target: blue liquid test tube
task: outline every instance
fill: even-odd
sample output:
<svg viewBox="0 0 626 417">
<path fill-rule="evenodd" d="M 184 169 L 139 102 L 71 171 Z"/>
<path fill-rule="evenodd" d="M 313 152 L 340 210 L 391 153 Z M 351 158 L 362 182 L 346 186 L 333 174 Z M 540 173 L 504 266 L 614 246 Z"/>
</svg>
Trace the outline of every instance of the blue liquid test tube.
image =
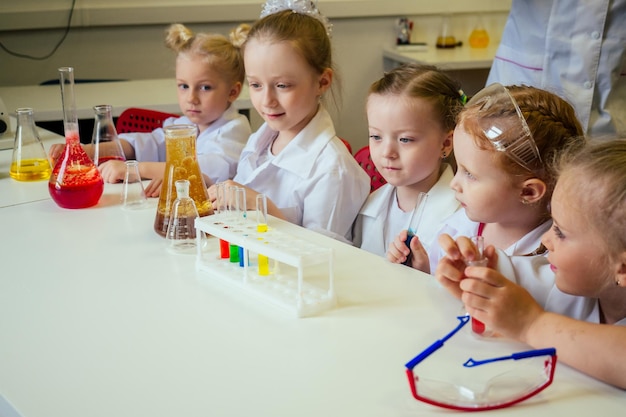
<svg viewBox="0 0 626 417">
<path fill-rule="evenodd" d="M 263 233 L 267 232 L 268 228 L 267 221 L 267 197 L 263 194 L 258 194 L 256 198 L 256 209 L 257 233 Z M 258 274 L 261 276 L 266 276 L 270 274 L 269 267 L 269 258 L 262 254 L 258 254 Z"/>
<path fill-rule="evenodd" d="M 411 241 L 415 236 L 422 217 L 425 208 L 428 195 L 421 191 L 417 198 L 415 207 L 414 208 L 407 229 L 407 237 L 405 241 L 406 246 L 410 248 Z M 410 253 L 409 255 L 403 264 L 408 265 L 411 259 Z"/>
</svg>

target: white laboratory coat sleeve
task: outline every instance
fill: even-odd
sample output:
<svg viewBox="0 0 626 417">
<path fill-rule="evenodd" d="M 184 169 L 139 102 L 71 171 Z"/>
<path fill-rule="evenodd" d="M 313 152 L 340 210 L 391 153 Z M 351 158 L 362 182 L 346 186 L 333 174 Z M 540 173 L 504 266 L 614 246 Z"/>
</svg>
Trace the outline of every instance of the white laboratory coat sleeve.
<svg viewBox="0 0 626 417">
<path fill-rule="evenodd" d="M 525 288 L 542 307 L 545 308 L 549 294 L 554 285 L 554 274 L 550 268 L 550 264 L 545 256 L 538 255 L 534 256 L 508 256 L 503 250 L 497 250 L 498 262 L 496 269 L 509 280 Z"/>
<path fill-rule="evenodd" d="M 231 179 L 235 176 L 240 155 L 252 132 L 249 121 L 244 115 L 240 114 L 234 106 L 231 106 L 223 115 L 198 136 L 197 143 L 197 152 L 199 165 L 202 173 L 206 175 L 215 183 Z"/>
<path fill-rule="evenodd" d="M 224 113 L 197 137 L 196 144 L 197 159 L 202 173 L 208 176 L 214 183 L 233 178 L 235 174 L 239 157 L 251 133 L 249 121 L 245 116 L 238 113 L 234 106 L 230 106 Z M 135 151 L 135 159 L 140 162 L 166 162 L 165 141 L 165 136 L 163 128 L 157 128 L 151 132 L 145 133 L 129 133 L 119 134 L 120 138 L 128 141 Z M 193 124 L 186 116 L 176 118 L 169 118 L 164 121 L 163 126 L 168 126 L 174 124 Z"/>
<path fill-rule="evenodd" d="M 394 194 L 395 187 L 390 184 L 386 184 L 369 195 L 368 199 L 360 211 L 353 228 L 354 238 L 354 245 L 380 256 L 386 256 L 390 242 L 384 242 L 385 230 L 389 227 L 388 212 Z M 427 252 L 432 245 L 437 245 L 438 233 L 442 226 L 442 222 L 451 215 L 459 208 L 459 204 L 455 197 L 455 193 L 449 185 L 454 175 L 452 168 L 446 164 L 442 173 L 436 184 L 427 192 L 428 196 L 422 217 L 416 233 Z M 396 234 L 400 233 L 399 229 Z"/>
<path fill-rule="evenodd" d="M 519 84 L 531 85 L 554 93 L 572 103 L 585 130 L 594 135 L 615 134 L 626 134 L 626 0 L 513 0 L 508 18 L 486 83 Z"/>
<path fill-rule="evenodd" d="M 336 135 L 330 114 L 321 106 L 319 111 L 304 129 L 275 157 L 265 158 L 276 135 L 265 123 L 250 138 L 242 153 L 234 181 L 247 186 L 260 193 L 264 193 L 281 211 L 286 218 L 291 222 L 343 241 L 351 241 L 352 226 L 360 208 L 369 193 L 369 178 Z"/>
</svg>

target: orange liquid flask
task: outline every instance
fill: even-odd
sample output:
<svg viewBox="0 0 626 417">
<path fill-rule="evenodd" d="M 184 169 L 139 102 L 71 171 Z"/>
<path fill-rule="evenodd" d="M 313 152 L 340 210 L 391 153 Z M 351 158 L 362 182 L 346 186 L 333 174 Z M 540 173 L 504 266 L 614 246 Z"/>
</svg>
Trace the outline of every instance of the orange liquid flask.
<svg viewBox="0 0 626 417">
<path fill-rule="evenodd" d="M 489 35 L 482 22 L 482 19 L 479 17 L 476 25 L 471 33 L 469 37 L 469 41 L 470 47 L 475 48 L 486 48 L 489 44 Z"/>
<path fill-rule="evenodd" d="M 175 184 L 177 180 L 189 180 L 189 197 L 193 199 L 200 218 L 214 213 L 208 196 L 208 192 L 197 160 L 196 147 L 197 127 L 193 125 L 171 125 L 164 127 L 166 151 L 166 164 L 161 192 L 155 218 L 154 229 L 159 235 L 166 237 L 171 209 L 176 197 Z"/>
<path fill-rule="evenodd" d="M 97 168 L 81 146 L 80 142 L 74 97 L 74 70 L 70 67 L 59 68 L 61 92 L 64 114 L 65 147 L 62 155 L 56 162 L 49 180 L 49 193 L 56 204 L 63 208 L 73 209 L 90 207 L 97 204 L 103 192 L 104 182 Z"/>
</svg>

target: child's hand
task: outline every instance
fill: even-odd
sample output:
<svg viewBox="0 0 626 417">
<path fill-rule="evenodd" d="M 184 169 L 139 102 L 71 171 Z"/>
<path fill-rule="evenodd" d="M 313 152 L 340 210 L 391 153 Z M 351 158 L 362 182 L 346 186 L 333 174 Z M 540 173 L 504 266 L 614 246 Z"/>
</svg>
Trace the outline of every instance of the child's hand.
<svg viewBox="0 0 626 417">
<path fill-rule="evenodd" d="M 465 272 L 465 277 L 459 284 L 459 288 L 462 293 L 461 298 L 468 313 L 473 317 L 483 322 L 487 326 L 503 336 L 513 338 L 517 340 L 525 340 L 527 331 L 543 312 L 542 308 L 524 288 L 509 280 L 496 270 L 488 267 L 466 267 Z"/>
<path fill-rule="evenodd" d="M 114 183 L 123 182 L 125 176 L 126 170 L 126 166 L 125 162 L 116 160 L 109 160 L 99 165 L 98 168 L 104 181 L 108 183 Z"/>
<path fill-rule="evenodd" d="M 406 264 L 415 269 L 428 273 L 430 273 L 430 268 L 428 255 L 422 244 L 417 236 L 413 236 L 410 241 L 409 247 L 407 247 L 406 242 L 408 235 L 408 231 L 403 229 L 390 245 L 387 252 L 387 258 L 390 262 Z"/>
<path fill-rule="evenodd" d="M 387 258 L 390 262 L 402 264 L 407 260 L 411 252 L 410 248 L 407 247 L 405 243 L 408 235 L 408 230 L 402 230 L 390 244 L 387 253 Z"/>
<path fill-rule="evenodd" d="M 161 177 L 159 178 L 153 178 L 144 189 L 146 197 L 159 197 L 162 187 L 163 182 L 163 178 Z"/>
<path fill-rule="evenodd" d="M 55 144 L 51 145 L 48 154 L 52 167 L 54 167 L 55 166 L 58 159 L 63 153 L 64 152 L 65 144 L 63 143 L 58 143 L 60 144 Z"/>
<path fill-rule="evenodd" d="M 438 239 L 439 244 L 446 254 L 439 262 L 436 270 L 435 275 L 440 284 L 456 297 L 461 298 L 462 291 L 459 287 L 460 281 L 465 278 L 465 271 L 467 262 L 476 259 L 478 253 L 477 249 L 470 239 L 466 237 L 460 237 L 455 241 L 449 234 L 441 234 Z M 495 266 L 497 262 L 497 256 L 492 245 L 485 249 L 484 255 L 489 259 L 489 266 Z"/>
</svg>

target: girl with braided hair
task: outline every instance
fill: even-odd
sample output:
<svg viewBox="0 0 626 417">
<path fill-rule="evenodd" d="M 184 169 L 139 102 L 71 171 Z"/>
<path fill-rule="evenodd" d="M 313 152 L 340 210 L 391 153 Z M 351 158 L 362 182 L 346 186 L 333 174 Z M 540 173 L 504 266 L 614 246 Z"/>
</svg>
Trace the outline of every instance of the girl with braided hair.
<svg viewBox="0 0 626 417">
<path fill-rule="evenodd" d="M 571 105 L 552 93 L 529 86 L 505 86 L 493 83 L 476 94 L 460 113 L 453 137 L 457 171 L 450 184 L 462 208 L 444 222 L 439 234 L 445 234 L 452 240 L 459 236 L 483 236 L 485 245 L 492 245 L 510 256 L 517 255 L 543 254 L 546 250 L 541 243 L 541 237 L 551 226 L 549 203 L 556 178 L 550 163 L 569 146 L 580 145 L 585 141 L 582 128 Z M 444 252 L 434 244 L 429 252 L 410 249 L 400 244 L 398 236 L 395 247 L 399 248 L 395 261 L 402 262 L 410 255 L 412 266 L 429 273 L 434 271 Z"/>
</svg>

